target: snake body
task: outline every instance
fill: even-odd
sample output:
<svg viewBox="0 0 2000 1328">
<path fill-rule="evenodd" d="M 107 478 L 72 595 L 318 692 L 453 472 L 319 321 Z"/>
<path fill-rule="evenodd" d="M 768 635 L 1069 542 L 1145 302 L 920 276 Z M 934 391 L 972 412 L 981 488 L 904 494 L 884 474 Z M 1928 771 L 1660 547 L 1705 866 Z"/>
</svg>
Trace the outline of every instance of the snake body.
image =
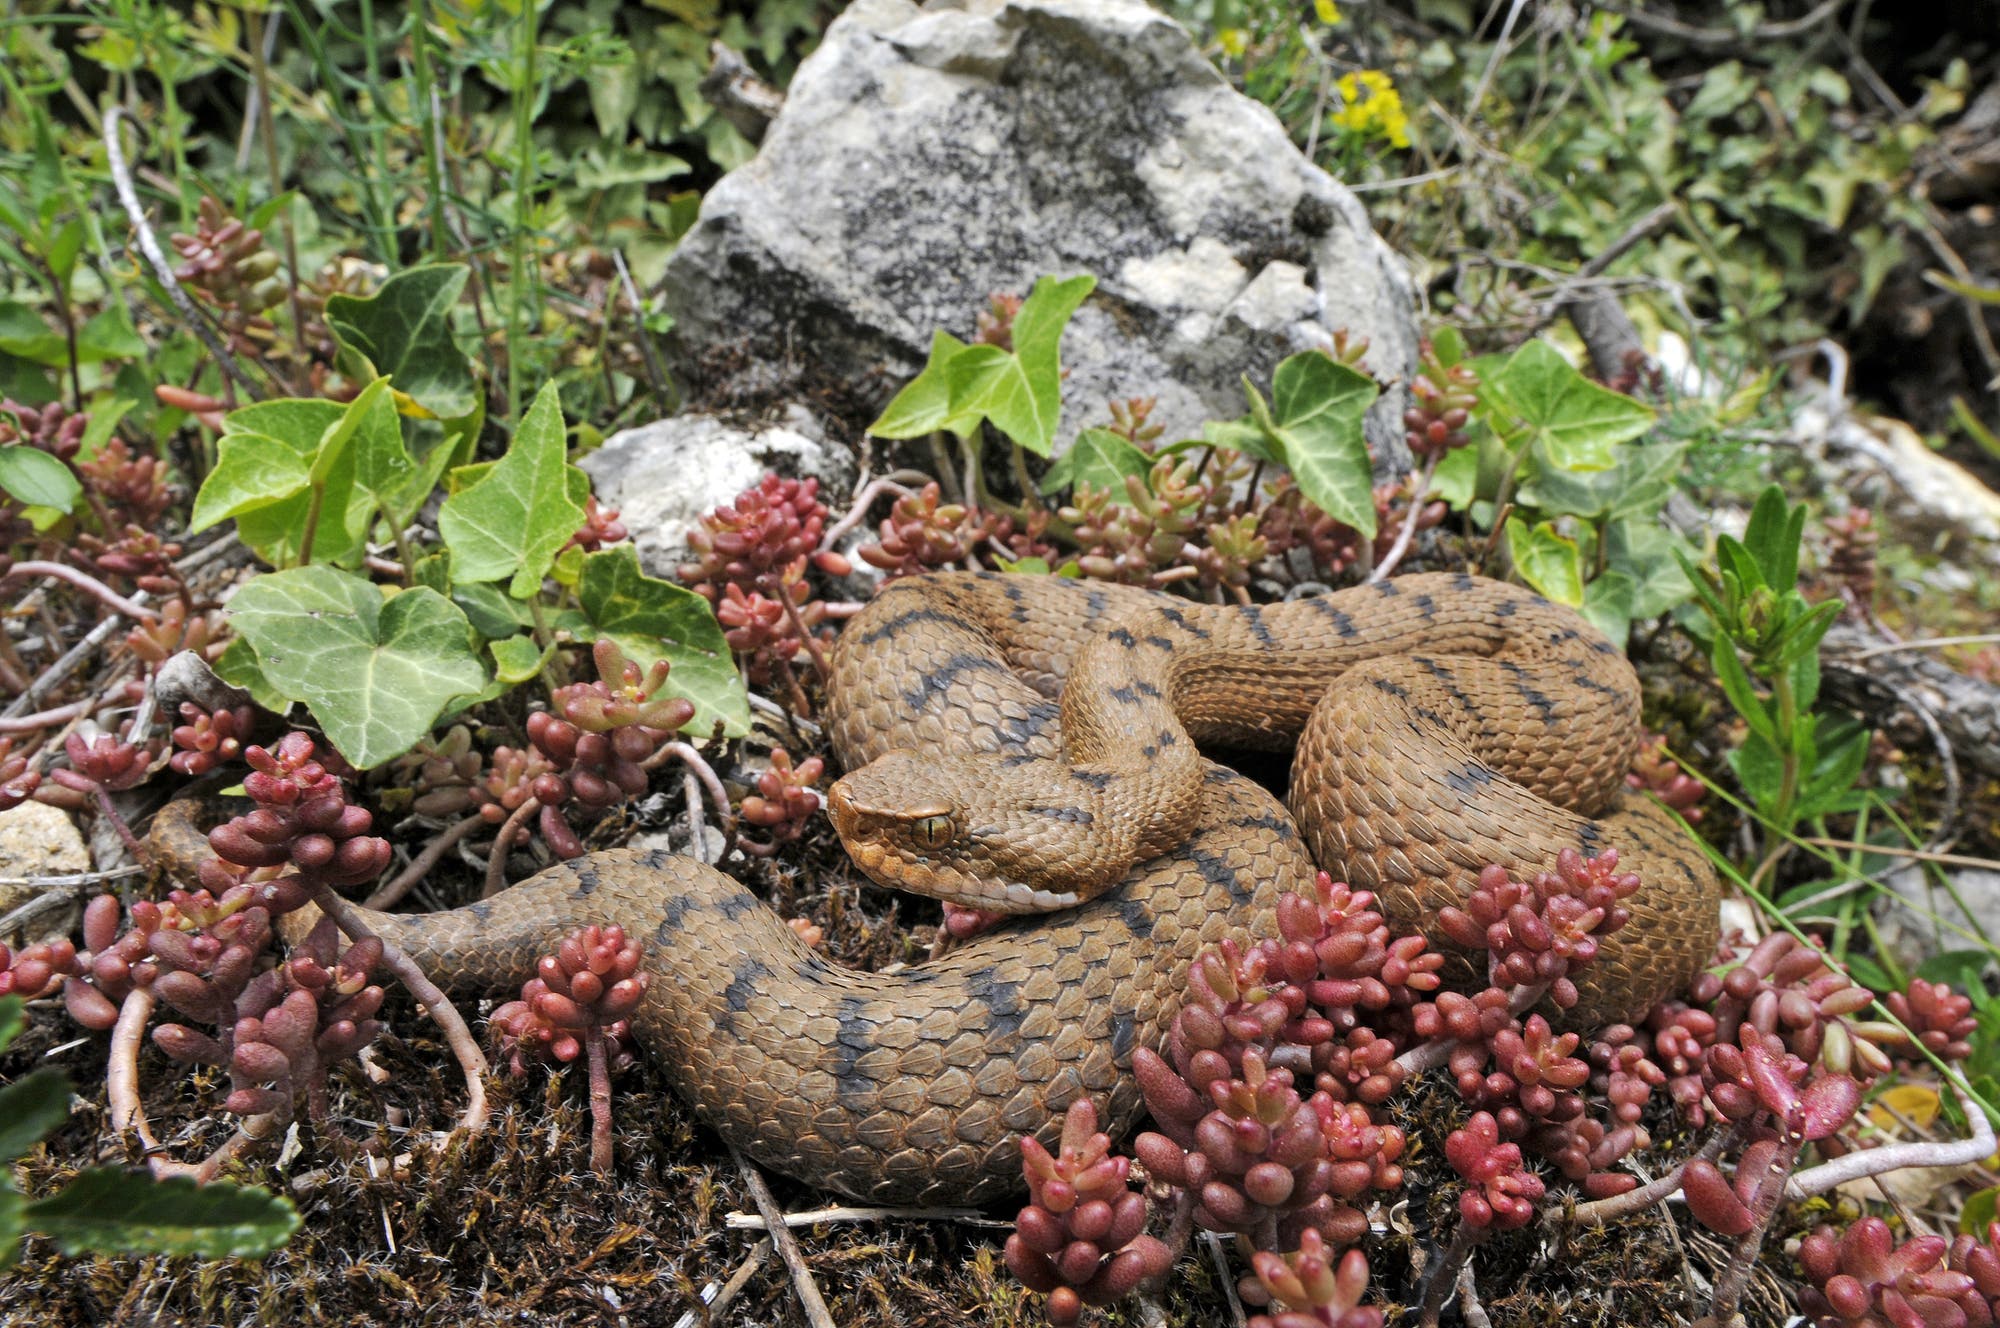
<svg viewBox="0 0 2000 1328">
<path fill-rule="evenodd" d="M 1616 848 L 1645 884 L 1589 974 L 1576 1022 L 1634 1017 L 1697 974 L 1715 948 L 1717 887 L 1703 859 L 1663 812 L 1617 801 L 1639 735 L 1637 682 L 1623 656 L 1575 615 L 1518 588 L 1467 576 L 1423 575 L 1264 608 L 1208 607 L 1133 588 L 974 572 L 892 582 L 845 630 L 835 652 L 828 730 L 849 773 L 832 795 L 836 822 L 856 859 L 873 874 L 994 906 L 977 882 L 985 856 L 1028 890 L 999 904 L 1034 909 L 1069 894 L 1065 868 L 1108 825 L 1119 853 L 1140 855 L 1096 896 L 1051 916 L 1015 919 L 934 961 L 885 975 L 842 969 L 807 947 L 769 908 L 732 878 L 686 857 L 625 849 L 555 866 L 489 900 L 429 916 L 370 914 L 367 919 L 448 987 L 494 989 L 523 981 L 564 932 L 585 923 L 617 924 L 642 939 L 652 982 L 633 1029 L 701 1120 L 765 1165 L 818 1186 L 879 1203 L 981 1202 L 1019 1189 L 1019 1136 L 1051 1138 L 1061 1112 L 1080 1093 L 1095 1097 L 1114 1132 L 1129 1127 L 1141 1106 L 1127 1067 L 1134 1046 L 1158 1044 L 1178 1005 L 1185 966 L 1202 947 L 1230 934 L 1267 934 L 1276 899 L 1311 882 L 1314 853 L 1335 876 L 1377 892 L 1393 922 L 1418 927 L 1492 861 L 1524 873 L 1548 869 L 1560 848 Z M 1291 815 L 1263 788 L 1196 755 L 1195 744 L 1276 747 L 1297 741 Z"/>
</svg>

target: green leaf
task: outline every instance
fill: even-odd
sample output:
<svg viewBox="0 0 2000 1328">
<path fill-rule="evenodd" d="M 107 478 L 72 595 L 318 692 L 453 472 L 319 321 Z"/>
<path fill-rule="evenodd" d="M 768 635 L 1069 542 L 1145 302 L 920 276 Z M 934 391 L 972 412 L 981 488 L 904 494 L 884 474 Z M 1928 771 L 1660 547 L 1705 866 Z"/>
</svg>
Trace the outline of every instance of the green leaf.
<svg viewBox="0 0 2000 1328">
<path fill-rule="evenodd" d="M 1795 512 L 1786 502 L 1781 488 L 1774 483 L 1763 490 L 1754 506 L 1741 543 L 1758 565 L 1766 585 L 1782 593 L 1797 585 L 1797 563 L 1805 513 L 1803 504 Z"/>
<path fill-rule="evenodd" d="M 288 1198 L 266 1191 L 222 1182 L 199 1186 L 188 1176 L 161 1180 L 112 1168 L 85 1170 L 60 1192 L 27 1205 L 21 1214 L 27 1228 L 49 1235 L 64 1252 L 146 1252 L 219 1258 L 254 1258 L 283 1246 L 300 1224 L 298 1213 Z"/>
<path fill-rule="evenodd" d="M 1671 611 L 1693 596 L 1696 591 L 1683 566 L 1684 542 L 1681 536 L 1651 519 L 1632 517 L 1610 521 L 1604 532 L 1607 569 L 1627 576 L 1635 587 L 1630 609 L 1633 619 L 1649 619 Z"/>
<path fill-rule="evenodd" d="M 392 276 L 370 297 L 330 296 L 326 303 L 326 319 L 347 357 L 361 360 L 366 368 L 358 377 L 389 376 L 399 389 L 433 417 L 452 420 L 473 410 L 477 393 L 469 361 L 457 344 L 451 314 L 470 271 L 463 264 L 437 264 L 417 267 Z"/>
<path fill-rule="evenodd" d="M 357 495 L 365 495 L 372 513 L 377 507 L 394 513 L 394 503 L 417 468 L 404 442 L 402 423 L 389 390 L 388 379 L 377 379 L 356 398 L 343 420 L 342 429 L 352 420 L 350 434 L 354 465 L 354 483 Z M 435 450 L 449 451 L 441 442 Z"/>
<path fill-rule="evenodd" d="M 534 622 L 530 606 L 525 602 L 511 598 L 491 583 L 450 585 L 446 593 L 466 615 L 475 632 L 488 641 L 499 641 L 519 634 L 523 629 L 532 628 Z"/>
<path fill-rule="evenodd" d="M 300 454 L 309 454 L 317 448 L 322 437 L 341 420 L 347 408 L 341 403 L 317 398 L 280 398 L 244 406 L 223 416 L 223 433 L 259 434 L 279 439 Z"/>
<path fill-rule="evenodd" d="M 1629 636 L 1635 603 L 1639 594 L 1637 584 L 1629 574 L 1619 569 L 1608 568 L 1586 584 L 1581 609 L 1585 616 L 1613 642 L 1623 645 Z"/>
<path fill-rule="evenodd" d="M 23 1156 L 41 1139 L 67 1121 L 70 1085 L 61 1071 L 45 1067 L 29 1073 L 0 1090 L 0 1165 L 8 1164 Z"/>
<path fill-rule="evenodd" d="M 749 711 L 741 677 L 707 600 L 683 587 L 644 575 L 635 549 L 628 543 L 587 555 L 579 583 L 579 599 L 591 625 L 601 634 L 611 636 L 641 666 L 663 657 L 672 665 L 668 687 L 697 707 L 689 729 L 705 733 L 720 718 L 729 736 L 740 736 L 749 730 Z"/>
<path fill-rule="evenodd" d="M 216 463 L 198 490 L 189 523 L 189 533 L 197 533 L 222 521 L 281 502 L 305 492 L 310 483 L 310 467 L 306 457 L 279 438 L 256 434 L 226 433 L 218 439 Z M 302 504 L 297 514 L 302 528 L 305 510 Z"/>
<path fill-rule="evenodd" d="M 196 504 L 196 530 L 235 514 L 240 538 L 265 561 L 280 568 L 297 563 L 311 502 L 310 474 L 327 435 L 341 425 L 350 408 L 340 403 L 316 399 L 279 399 L 241 408 L 225 416 L 219 459 L 237 448 L 271 448 L 274 443 L 292 453 L 293 461 L 244 454 L 227 473 L 215 496 L 207 496 L 215 477 L 206 482 Z M 322 510 L 313 549 L 316 562 L 351 563 L 358 561 L 364 549 L 366 506 L 353 502 L 354 457 L 350 447 L 336 448 L 326 472 Z M 307 481 L 291 489 L 288 478 L 295 463 Z M 231 437 L 254 434 L 257 441 L 231 445 Z M 259 495 L 276 495 L 276 501 L 260 502 Z"/>
<path fill-rule="evenodd" d="M 134 328 L 123 302 L 114 299 L 103 309 L 84 323 L 77 333 L 78 359 L 85 364 L 108 360 L 141 358 L 147 354 L 147 345 Z"/>
<path fill-rule="evenodd" d="M 0 486 L 17 501 L 25 505 L 49 507 L 68 514 L 82 491 L 81 485 L 66 463 L 35 447 L 24 445 L 0 446 Z"/>
<path fill-rule="evenodd" d="M 1777 742 L 1776 728 L 1765 704 L 1757 694 L 1749 676 L 1738 657 L 1734 643 L 1725 635 L 1718 635 L 1711 652 L 1711 662 L 1718 679 L 1732 705 L 1745 720 L 1754 735 L 1773 745 Z"/>
<path fill-rule="evenodd" d="M 1466 446 L 1451 450 L 1440 462 L 1433 473 L 1430 489 L 1433 495 L 1443 500 L 1453 511 L 1463 511 L 1471 503 L 1477 492 L 1480 468 L 1480 451 L 1476 446 Z"/>
<path fill-rule="evenodd" d="M 4 1273 L 17 1263 L 20 1255 L 21 1236 L 25 1233 L 22 1218 L 25 1201 L 13 1186 L 10 1170 L 0 1169 L 0 1273 Z"/>
<path fill-rule="evenodd" d="M 557 648 L 553 643 L 545 650 L 537 646 L 532 637 L 527 635 L 517 635 L 490 642 L 488 647 L 496 664 L 495 680 L 510 686 L 517 685 L 536 676 Z"/>
<path fill-rule="evenodd" d="M 471 629 L 464 612 L 433 590 L 416 586 L 386 600 L 371 582 L 319 565 L 257 577 L 230 602 L 230 624 L 254 647 L 258 666 L 269 685 L 288 698 L 307 704 L 337 749 L 357 767 L 368 769 L 403 753 L 423 737 L 448 700 L 483 687 L 489 675 L 474 649 Z"/>
<path fill-rule="evenodd" d="M 558 388 L 553 381 L 545 385 L 521 422 L 505 455 L 475 484 L 446 499 L 439 515 L 439 529 L 453 557 L 453 575 L 458 582 L 488 582 L 511 576 L 509 594 L 524 600 L 538 591 L 557 552 L 584 523 L 588 480 L 568 466 Z M 581 493 L 576 493 L 574 475 L 581 480 Z"/>
<path fill-rule="evenodd" d="M 1798 814 L 1802 820 L 1829 814 L 1848 800 L 1853 793 L 1868 755 L 1871 731 L 1848 714 L 1822 715 L 1816 727 L 1817 757 L 1806 772 L 1799 798 Z"/>
<path fill-rule="evenodd" d="M 22 1030 L 25 1020 L 25 1001 L 22 997 L 10 995 L 0 998 L 0 1052 L 4 1052 Z"/>
<path fill-rule="evenodd" d="M 65 367 L 69 363 L 66 339 L 51 329 L 39 314 L 29 306 L 12 300 L 0 300 L 0 351 L 50 367 Z"/>
<path fill-rule="evenodd" d="M 1068 450 L 1055 463 L 1041 482 L 1041 492 L 1050 493 L 1067 486 L 1087 484 L 1096 489 L 1122 495 L 1126 492 L 1124 481 L 1129 476 L 1144 479 L 1151 470 L 1152 458 L 1122 436 L 1101 427 L 1081 431 Z"/>
<path fill-rule="evenodd" d="M 230 641 L 212 667 L 225 682 L 249 692 L 254 702 L 266 710 L 282 716 L 291 706 L 292 700 L 279 691 L 265 678 L 254 648 L 247 639 L 239 635 Z"/>
<path fill-rule="evenodd" d="M 878 419 L 868 427 L 868 434 L 887 439 L 917 438 L 943 429 L 965 436 L 978 426 L 979 412 L 953 411 L 948 374 L 953 360 L 967 348 L 966 343 L 940 330 L 934 334 L 928 360 L 924 370 L 894 397 Z"/>
<path fill-rule="evenodd" d="M 953 414 L 976 409 L 1004 434 L 1028 450 L 1045 457 L 1050 455 L 1061 408 L 1060 338 L 1074 312 L 1096 285 L 1096 277 L 1086 274 L 1062 280 L 1047 276 L 1040 278 L 1014 318 L 1012 329 L 1014 350 L 1010 353 L 991 346 L 970 346 L 952 357 L 946 369 Z"/>
<path fill-rule="evenodd" d="M 1372 469 L 1363 430 L 1363 419 L 1380 390 L 1374 379 L 1315 350 L 1289 356 L 1276 368 L 1267 418 L 1259 409 L 1263 402 L 1252 395 L 1252 414 L 1275 438 L 1302 494 L 1329 515 L 1371 538 L 1377 532 Z"/>
<path fill-rule="evenodd" d="M 1783 790 L 1783 763 L 1774 746 L 1761 735 L 1752 731 L 1740 746 L 1728 754 L 1728 761 L 1751 800 L 1759 809 L 1768 812 L 1775 809 Z M 1778 831 L 1782 833 L 1790 830 L 1791 826 L 1779 826 Z"/>
<path fill-rule="evenodd" d="M 1586 471 L 1607 469 L 1614 464 L 1616 444 L 1641 436 L 1652 424 L 1655 412 L 1641 403 L 1589 381 L 1548 344 L 1538 340 L 1527 343 L 1510 358 L 1502 370 L 1488 380 L 1480 398 L 1483 412 L 1502 417 L 1525 429 L 1528 440 L 1542 444 L 1551 463 L 1562 468 Z"/>
<path fill-rule="evenodd" d="M 1505 529 L 1511 559 L 1524 580 L 1541 594 L 1556 602 L 1576 607 L 1584 603 L 1581 556 L 1576 541 L 1559 533 L 1552 522 L 1541 522 L 1531 528 L 1520 517 L 1508 517 Z"/>
<path fill-rule="evenodd" d="M 1253 416 L 1247 415 L 1239 419 L 1230 421 L 1208 421 L 1204 423 L 1202 442 L 1219 449 L 1233 450 L 1256 459 L 1276 464 L 1283 464 L 1272 441 Z M 1248 383 L 1246 375 L 1246 390 L 1254 394 L 1254 388 Z M 1186 444 L 1176 444 L 1172 450 L 1183 450 Z"/>
</svg>

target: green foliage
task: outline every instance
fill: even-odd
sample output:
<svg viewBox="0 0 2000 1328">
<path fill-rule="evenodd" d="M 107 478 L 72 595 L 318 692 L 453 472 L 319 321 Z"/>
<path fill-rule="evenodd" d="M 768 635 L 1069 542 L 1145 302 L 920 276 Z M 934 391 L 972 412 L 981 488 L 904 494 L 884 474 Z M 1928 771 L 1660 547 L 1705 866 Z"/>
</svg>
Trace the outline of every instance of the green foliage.
<svg viewBox="0 0 2000 1328">
<path fill-rule="evenodd" d="M 230 604 L 230 623 L 251 651 L 251 659 L 228 670 L 241 686 L 250 667 L 273 694 L 308 705 L 333 745 L 358 768 L 370 768 L 401 754 L 425 736 L 448 702 L 480 693 L 489 680 L 464 611 L 435 591 L 421 585 L 388 596 L 362 577 L 324 567 L 304 567 L 260 576 L 241 589 Z"/>
<path fill-rule="evenodd" d="M 453 318 L 470 270 L 462 264 L 438 264 L 410 269 L 393 275 L 368 297 L 337 295 L 327 300 L 326 317 L 343 353 L 343 368 L 359 382 L 387 376 L 397 383 L 397 392 L 433 418 L 456 419 L 475 409 L 475 384 L 470 362 L 454 336 Z"/>
<path fill-rule="evenodd" d="M 940 331 L 935 334 L 926 368 L 896 395 L 868 431 L 879 437 L 894 439 L 916 437 L 942 430 L 968 437 L 985 421 L 1028 451 L 1049 457 L 1061 412 L 1060 338 L 1071 316 L 1095 286 L 1096 278 L 1086 274 L 1062 280 L 1046 276 L 1039 280 L 1012 320 L 1012 350 L 989 344 L 968 344 Z"/>
<path fill-rule="evenodd" d="M 727 735 L 740 736 L 749 730 L 748 703 L 735 662 L 707 600 L 686 588 L 644 575 L 632 545 L 624 544 L 585 556 L 576 592 L 591 636 L 608 636 L 618 642 L 628 658 L 644 667 L 663 657 L 671 663 L 673 689 L 697 707 L 691 727 L 704 732 L 720 720 Z"/>
<path fill-rule="evenodd" d="M 535 594 L 561 548 L 584 522 L 589 479 L 567 463 L 563 422 L 556 388 L 551 384 L 544 387 L 524 417 L 504 458 L 447 497 L 439 515 L 439 528 L 450 554 L 454 581 L 471 584 L 510 578 L 509 596 L 523 601 Z"/>
<path fill-rule="evenodd" d="M 1841 609 L 1837 600 L 1813 605 L 1797 590 L 1799 557 L 1806 507 L 1791 507 L 1774 484 L 1760 495 L 1742 539 L 1720 537 L 1714 565 L 1697 569 L 1683 556 L 1711 637 L 1710 659 L 1721 687 L 1748 728 L 1743 745 L 1730 755 L 1731 766 L 1778 843 L 1801 821 L 1856 808 L 1854 785 L 1867 754 L 1868 730 L 1843 713 L 1815 714 L 1820 679 L 1819 645 Z"/>
<path fill-rule="evenodd" d="M 82 492 L 81 485 L 69 468 L 56 458 L 35 448 L 21 445 L 0 446 L 0 486 L 15 500 L 26 505 L 50 508 L 63 513 L 69 513 Z"/>
<path fill-rule="evenodd" d="M 1274 374 L 1272 396 L 1269 405 L 1246 379 L 1244 386 L 1251 405 L 1250 418 L 1263 442 L 1245 448 L 1250 454 L 1287 465 L 1305 496 L 1332 516 L 1371 538 L 1376 530 L 1372 467 L 1363 431 L 1363 419 L 1380 390 L 1372 378 L 1317 351 L 1297 354 L 1281 362 Z M 1249 442 L 1251 436 L 1240 430 L 1232 435 Z"/>
<path fill-rule="evenodd" d="M 300 1223 L 299 1215 L 289 1199 L 266 1191 L 224 1183 L 201 1186 L 186 1178 L 157 1181 L 145 1175 L 112 1168 L 87 1169 L 55 1194 L 30 1202 L 16 1190 L 12 1164 L 68 1119 L 69 1083 L 58 1070 L 44 1068 L 0 1089 L 0 1270 L 18 1260 L 21 1236 L 30 1231 L 49 1235 L 66 1253 L 151 1253 L 222 1258 L 255 1258 L 283 1246 Z M 0 997 L 0 1051 L 10 1044 L 22 1026 L 22 999 Z"/>
</svg>

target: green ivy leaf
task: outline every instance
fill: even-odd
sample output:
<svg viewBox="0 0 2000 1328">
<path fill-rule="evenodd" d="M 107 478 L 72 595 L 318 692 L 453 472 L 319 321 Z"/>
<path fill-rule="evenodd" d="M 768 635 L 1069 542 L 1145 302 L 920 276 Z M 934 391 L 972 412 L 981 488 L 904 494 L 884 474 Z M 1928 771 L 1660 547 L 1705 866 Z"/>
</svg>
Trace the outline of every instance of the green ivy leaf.
<svg viewBox="0 0 2000 1328">
<path fill-rule="evenodd" d="M 35 447 L 24 445 L 0 446 L 0 487 L 23 505 L 49 507 L 68 514 L 82 491 L 80 483 L 67 465 L 56 457 Z"/>
<path fill-rule="evenodd" d="M 62 1125 L 68 1119 L 69 1083 L 60 1070 L 44 1068 L 29 1073 L 0 1090 L 0 1167 L 23 1156 L 41 1139 Z"/>
<path fill-rule="evenodd" d="M 1523 579 L 1537 591 L 1553 601 L 1575 607 L 1583 605 L 1584 592 L 1580 552 L 1576 541 L 1559 533 L 1552 522 L 1543 521 L 1530 528 L 1520 517 L 1508 517 L 1505 528 L 1510 557 Z"/>
<path fill-rule="evenodd" d="M 340 344 L 344 359 L 360 360 L 359 378 L 392 377 L 400 390 L 426 412 L 439 419 L 454 419 L 475 409 L 476 389 L 470 363 L 456 341 L 450 315 L 470 272 L 463 264 L 435 264 L 413 268 L 390 277 L 368 298 L 334 294 L 326 301 L 326 320 Z"/>
<path fill-rule="evenodd" d="M 94 1168 L 83 1172 L 58 1193 L 26 1205 L 20 1214 L 27 1228 L 49 1235 L 64 1252 L 142 1252 L 222 1258 L 254 1258 L 283 1246 L 300 1223 L 297 1211 L 287 1198 L 264 1190 L 221 1182 L 201 1186 L 186 1176 L 161 1180 L 112 1168 Z"/>
<path fill-rule="evenodd" d="M 1611 640 L 1622 645 L 1627 641 L 1634 615 L 1633 608 L 1638 592 L 1634 578 L 1620 569 L 1608 568 L 1586 584 L 1581 610 L 1585 617 Z"/>
<path fill-rule="evenodd" d="M 1362 422 L 1380 389 L 1372 378 L 1315 350 L 1287 357 L 1275 370 L 1272 397 L 1267 413 L 1260 412 L 1261 401 L 1252 395 L 1252 413 L 1276 442 L 1303 495 L 1327 513 L 1371 539 L 1377 530 L 1372 473 Z"/>
<path fill-rule="evenodd" d="M 230 603 L 230 624 L 254 649 L 259 670 L 274 690 L 309 707 L 336 748 L 358 768 L 371 768 L 405 752 L 426 734 L 447 701 L 483 687 L 489 675 L 474 649 L 471 629 L 464 613 L 441 595 L 425 587 L 410 588 L 387 599 L 367 580 L 318 565 L 260 576 L 244 586 Z"/>
<path fill-rule="evenodd" d="M 495 679 L 511 687 L 527 681 L 539 673 L 557 648 L 553 643 L 545 650 L 537 646 L 532 637 L 522 634 L 490 642 L 488 647 L 496 664 Z"/>
<path fill-rule="evenodd" d="M 644 666 L 663 657 L 672 666 L 668 687 L 697 707 L 689 729 L 705 733 L 720 718 L 729 736 L 740 736 L 749 730 L 749 709 L 741 677 L 708 601 L 683 587 L 644 575 L 633 545 L 626 543 L 586 556 L 578 588 L 579 599 L 593 629 L 614 638 L 630 658 Z"/>
<path fill-rule="evenodd" d="M 1216 448 L 1233 450 L 1256 459 L 1276 464 L 1283 464 L 1282 458 L 1276 453 L 1275 445 L 1252 414 L 1230 421 L 1208 421 L 1204 423 L 1201 442 Z M 1246 393 L 1261 400 L 1246 375 L 1244 382 Z M 1183 450 L 1192 444 L 1176 444 L 1172 450 Z"/>
<path fill-rule="evenodd" d="M 230 641 L 213 665 L 214 671 L 225 682 L 249 692 L 254 702 L 265 710 L 282 716 L 290 707 L 293 701 L 277 689 L 265 678 L 255 651 L 247 639 L 239 635 Z"/>
<path fill-rule="evenodd" d="M 1500 431 L 1512 438 L 1523 428 L 1530 443 L 1540 443 L 1553 466 L 1576 471 L 1604 470 L 1615 464 L 1614 446 L 1644 434 L 1654 421 L 1654 412 L 1638 401 L 1589 381 L 1546 342 L 1535 340 L 1521 347 L 1498 373 L 1487 379 L 1481 395 L 1482 409 Z"/>
<path fill-rule="evenodd" d="M 1469 445 L 1453 449 L 1441 460 L 1433 473 L 1430 489 L 1433 495 L 1443 500 L 1453 511 L 1464 511 L 1477 494 L 1480 475 L 1480 455 L 1478 446 Z"/>
<path fill-rule="evenodd" d="M 198 530 L 234 515 L 242 541 L 269 564 L 282 568 L 297 563 L 311 502 L 310 479 L 326 438 L 348 417 L 350 406 L 320 399 L 279 399 L 244 407 L 225 416 L 217 466 L 197 496 L 192 528 Z M 324 499 L 312 554 L 317 561 L 350 564 L 359 560 L 364 548 L 366 498 L 356 503 L 353 491 L 354 461 L 351 449 L 343 445 L 335 450 L 325 471 Z M 305 481 L 291 485 L 294 472 L 304 473 Z M 283 451 L 291 456 L 262 455 Z"/>
<path fill-rule="evenodd" d="M 949 377 L 950 365 L 968 346 L 944 331 L 936 331 L 924 370 L 894 397 L 877 420 L 868 427 L 868 434 L 885 439 L 917 438 L 943 429 L 966 437 L 979 424 L 979 412 L 953 411 Z"/>
<path fill-rule="evenodd" d="M 1124 495 L 1126 477 L 1145 478 L 1151 470 L 1153 458 L 1121 436 L 1101 427 L 1081 431 L 1068 450 L 1055 462 L 1041 482 L 1041 493 L 1051 493 L 1068 486 L 1087 484 L 1099 490 L 1107 490 L 1116 495 Z"/>
<path fill-rule="evenodd" d="M 1629 517 L 1612 520 L 1604 530 L 1606 566 L 1630 578 L 1634 587 L 1629 616 L 1635 619 L 1649 619 L 1675 609 L 1694 595 L 1695 589 L 1678 556 L 1685 553 L 1685 541 L 1672 531 L 1649 518 Z"/>
<path fill-rule="evenodd" d="M 216 462 L 197 493 L 189 523 L 189 533 L 197 533 L 227 519 L 280 503 L 306 492 L 311 478 L 309 460 L 281 439 L 258 434 L 226 433 L 218 441 Z M 302 531 L 307 504 L 297 504 L 298 523 Z"/>
<path fill-rule="evenodd" d="M 1012 330 L 1014 350 L 1010 353 L 993 346 L 971 345 L 953 356 L 945 368 L 953 414 L 976 410 L 1012 440 L 1039 456 L 1050 456 L 1061 408 L 1060 338 L 1075 310 L 1095 287 L 1096 277 L 1086 274 L 1063 280 L 1041 277 L 1015 316 Z"/>
<path fill-rule="evenodd" d="M 446 499 L 439 515 L 439 529 L 453 557 L 453 575 L 459 582 L 488 582 L 511 576 L 509 594 L 524 600 L 538 591 L 556 554 L 584 522 L 588 480 L 567 464 L 560 400 L 555 382 L 545 385 L 523 418 L 505 455 L 474 484 Z M 574 491 L 580 479 L 581 495 Z"/>
</svg>

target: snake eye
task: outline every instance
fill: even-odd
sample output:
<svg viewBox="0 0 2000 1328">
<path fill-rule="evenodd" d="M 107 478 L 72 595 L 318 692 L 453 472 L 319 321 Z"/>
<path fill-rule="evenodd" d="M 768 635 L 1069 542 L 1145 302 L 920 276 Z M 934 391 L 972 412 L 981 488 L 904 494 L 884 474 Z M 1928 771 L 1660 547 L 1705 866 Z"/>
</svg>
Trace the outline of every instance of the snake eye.
<svg viewBox="0 0 2000 1328">
<path fill-rule="evenodd" d="M 924 847 L 932 849 L 942 848 L 952 840 L 954 836 L 951 818 L 943 815 L 930 815 L 914 822 L 911 828 L 912 838 Z"/>
</svg>

